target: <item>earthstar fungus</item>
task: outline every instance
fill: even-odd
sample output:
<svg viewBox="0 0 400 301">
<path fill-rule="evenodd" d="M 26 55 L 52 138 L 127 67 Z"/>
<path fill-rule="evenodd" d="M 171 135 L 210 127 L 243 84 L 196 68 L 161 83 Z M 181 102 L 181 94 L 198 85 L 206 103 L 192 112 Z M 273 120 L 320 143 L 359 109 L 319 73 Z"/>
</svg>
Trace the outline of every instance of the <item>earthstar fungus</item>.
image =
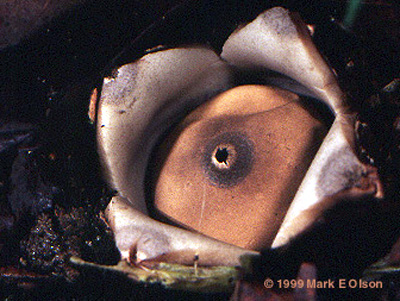
<svg viewBox="0 0 400 301">
<path fill-rule="evenodd" d="M 151 52 L 134 62 L 120 67 L 113 77 L 104 78 L 96 119 L 99 151 L 105 173 L 110 184 L 118 193 L 109 204 L 106 215 L 115 236 L 115 240 L 123 259 L 138 261 L 153 260 L 192 264 L 196 262 L 201 265 L 240 265 L 240 256 L 257 252 L 229 244 L 196 232 L 161 223 L 150 217 L 146 204 L 145 185 L 147 169 L 152 151 L 162 135 L 189 112 L 208 100 L 204 109 L 200 107 L 187 117 L 195 120 L 203 113 L 207 116 L 219 113 L 225 109 L 213 110 L 214 99 L 234 89 L 238 74 L 251 71 L 260 72 L 263 76 L 260 83 L 267 94 L 279 93 L 286 95 L 282 105 L 275 104 L 271 111 L 298 103 L 295 93 L 315 98 L 329 106 L 334 116 L 334 121 L 306 172 L 292 200 L 283 212 L 282 221 L 269 239 L 269 245 L 274 248 L 289 243 L 291 239 L 306 230 L 325 210 L 344 198 L 359 198 L 366 195 L 382 197 L 382 189 L 375 169 L 360 162 L 355 151 L 355 114 L 350 108 L 333 72 L 314 45 L 306 26 L 299 16 L 277 6 L 261 14 L 252 22 L 233 33 L 226 41 L 220 57 L 210 48 L 197 46 L 163 49 Z M 237 161 L 241 152 L 252 152 L 253 143 L 241 134 L 231 133 L 228 143 L 211 143 L 209 147 L 214 161 L 202 161 L 205 168 L 215 185 L 229 187 L 233 182 L 224 182 L 217 177 Z M 241 113 L 223 112 L 233 116 L 270 111 L 264 107 L 257 108 L 260 102 L 255 102 L 256 106 L 242 104 Z M 244 161 L 243 166 L 250 165 L 253 156 Z M 234 183 L 244 180 L 239 175 Z M 251 85 L 250 90 L 261 86 Z M 280 87 L 271 89 L 270 84 Z M 292 91 L 286 93 L 282 88 Z"/>
</svg>

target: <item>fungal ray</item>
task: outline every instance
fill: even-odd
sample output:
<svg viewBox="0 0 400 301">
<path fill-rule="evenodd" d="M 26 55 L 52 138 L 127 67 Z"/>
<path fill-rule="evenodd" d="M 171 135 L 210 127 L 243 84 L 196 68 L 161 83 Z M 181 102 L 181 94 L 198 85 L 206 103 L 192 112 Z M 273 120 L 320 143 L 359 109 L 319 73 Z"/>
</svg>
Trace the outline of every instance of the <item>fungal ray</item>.
<svg viewBox="0 0 400 301">
<path fill-rule="evenodd" d="M 148 260 L 169 254 L 169 260 L 180 260 L 193 262 L 195 248 L 200 256 L 200 262 L 224 265 L 239 265 L 239 257 L 244 254 L 254 254 L 254 252 L 218 242 L 213 239 L 160 223 L 148 217 L 145 196 L 145 176 L 150 154 L 160 135 L 178 119 L 180 114 L 187 112 L 212 96 L 230 87 L 231 83 L 231 74 L 228 66 L 211 50 L 205 47 L 194 47 L 167 50 L 151 53 L 131 64 L 125 65 L 118 69 L 114 78 L 104 80 L 97 117 L 98 142 L 100 154 L 105 172 L 112 187 L 118 191 L 118 196 L 113 199 L 107 210 L 107 218 L 113 230 L 117 245 L 124 259 Z M 215 260 L 210 257 L 210 247 Z"/>
<path fill-rule="evenodd" d="M 202 266 L 222 265 L 235 266 L 240 266 L 240 257 L 244 255 L 255 255 L 259 253 L 247 250 L 231 245 L 219 241 L 206 236 L 161 223 L 138 211 L 131 206 L 126 200 L 119 196 L 115 196 L 111 202 L 107 209 L 106 215 L 116 236 L 116 243 L 122 255 L 122 259 L 139 262 L 151 260 L 193 265 L 196 260 Z"/>
<path fill-rule="evenodd" d="M 273 70 L 285 75 L 301 84 L 313 92 L 315 97 L 324 101 L 337 113 L 346 111 L 345 98 L 343 91 L 339 87 L 336 77 L 316 47 L 312 40 L 306 24 L 302 20 L 297 13 L 293 13 L 281 7 L 274 7 L 259 15 L 255 20 L 233 33 L 224 44 L 221 56 L 231 64 L 237 67 L 254 70 L 265 69 Z"/>
<path fill-rule="evenodd" d="M 336 117 L 332 126 L 298 190 L 272 246 L 278 247 L 290 242 L 290 240 L 313 224 L 313 223 L 328 207 L 324 202 L 330 203 L 333 195 L 348 188 L 348 184 L 345 174 L 353 174 L 356 178 L 354 182 L 361 182 L 366 176 L 368 167 L 360 162 L 355 152 L 355 122 L 356 114 L 351 112 L 345 94 L 341 89 L 334 73 L 313 43 L 311 36 L 306 25 L 297 14 L 280 7 L 275 7 L 261 14 L 252 22 L 232 34 L 225 43 L 221 56 L 231 64 L 243 68 L 256 70 L 266 68 L 283 74 L 299 82 L 312 92 L 316 98 L 326 103 L 332 110 Z M 330 164 L 333 154 L 340 152 L 341 164 Z M 331 181 L 323 185 L 317 180 L 327 174 L 335 174 L 337 177 L 324 177 Z M 381 196 L 379 179 L 375 183 L 375 195 Z M 371 190 L 366 189 L 365 194 L 370 194 Z"/>
</svg>

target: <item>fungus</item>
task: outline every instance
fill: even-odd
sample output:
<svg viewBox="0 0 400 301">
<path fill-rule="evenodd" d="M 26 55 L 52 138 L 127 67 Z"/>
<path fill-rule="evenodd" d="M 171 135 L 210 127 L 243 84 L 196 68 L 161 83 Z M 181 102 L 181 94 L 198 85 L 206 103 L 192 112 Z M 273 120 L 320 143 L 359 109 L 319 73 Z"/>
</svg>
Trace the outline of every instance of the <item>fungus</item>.
<svg viewBox="0 0 400 301">
<path fill-rule="evenodd" d="M 354 142 L 355 114 L 350 109 L 333 73 L 312 42 L 307 27 L 298 16 L 278 6 L 264 12 L 253 21 L 235 32 L 227 39 L 220 57 L 211 49 L 199 46 L 162 49 L 145 55 L 137 61 L 120 67 L 115 77 L 104 79 L 97 115 L 97 127 L 99 151 L 109 183 L 118 193 L 109 204 L 106 214 L 123 259 L 139 261 L 160 260 L 185 264 L 216 265 L 240 265 L 239 258 L 245 254 L 258 254 L 254 249 L 282 246 L 307 229 L 328 208 L 348 195 L 356 198 L 367 195 L 383 196 L 375 170 L 361 163 L 356 155 Z M 204 217 L 203 203 L 195 197 L 187 202 L 196 205 L 196 213 L 188 211 L 185 196 L 190 197 L 193 190 L 201 190 L 205 182 L 187 182 L 182 171 L 198 174 L 215 189 L 232 191 L 243 185 L 243 190 L 265 184 L 265 176 L 277 177 L 269 189 L 257 192 L 262 207 L 252 204 L 253 212 L 267 215 L 240 222 L 247 207 L 237 207 L 232 219 L 225 222 L 221 217 L 213 231 L 210 223 L 193 221 L 193 216 Z M 149 216 L 145 194 L 145 179 L 151 153 L 161 136 L 174 124 L 194 109 L 175 129 L 158 155 L 165 158 L 155 189 L 155 208 L 186 229 L 162 223 Z M 302 127 L 322 129 L 322 123 L 305 109 L 310 99 L 300 100 L 297 94 L 315 98 L 329 106 L 334 116 L 334 121 L 318 151 L 314 154 L 315 139 L 313 135 L 296 140 L 294 136 L 310 133 Z M 263 74 L 259 84 L 235 87 L 238 75 L 249 70 Z M 245 229 L 257 229 L 254 235 L 242 237 L 237 229 L 248 226 L 246 222 L 254 223 Z M 222 203 L 214 208 L 217 215 L 230 200 L 221 198 Z M 247 93 L 253 96 L 244 98 L 227 96 L 231 93 Z M 297 173 L 294 187 L 287 182 L 291 172 Z M 266 176 L 263 172 L 269 158 L 273 166 Z M 339 152 L 341 159 L 331 160 Z M 280 146 L 281 155 L 273 151 Z M 271 77 L 271 70 L 280 75 Z M 271 143 L 265 142 L 269 134 Z M 208 235 L 192 231 L 193 228 Z M 237 227 L 233 232 L 231 224 Z"/>
</svg>

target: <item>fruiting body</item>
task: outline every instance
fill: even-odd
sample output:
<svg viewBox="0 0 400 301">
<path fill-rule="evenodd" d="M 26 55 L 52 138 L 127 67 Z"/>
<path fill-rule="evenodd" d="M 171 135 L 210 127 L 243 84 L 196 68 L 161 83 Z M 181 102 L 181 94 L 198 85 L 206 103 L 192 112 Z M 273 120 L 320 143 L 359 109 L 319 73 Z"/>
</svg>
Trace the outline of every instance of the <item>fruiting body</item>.
<svg viewBox="0 0 400 301">
<path fill-rule="evenodd" d="M 215 240 L 204 235 L 161 223 L 149 217 L 146 205 L 146 175 L 151 154 L 160 137 L 175 123 L 193 109 L 206 101 L 211 100 L 188 116 L 172 135 L 169 142 L 175 140 L 180 144 L 165 147 L 172 151 L 170 156 L 164 154 L 165 160 L 155 192 L 155 207 L 179 223 L 236 245 L 256 249 L 282 246 L 311 226 L 324 211 L 345 197 L 380 196 L 382 192 L 375 172 L 360 162 L 355 153 L 354 139 L 355 114 L 350 111 L 334 74 L 315 47 L 305 25 L 298 16 L 278 7 L 266 11 L 251 23 L 232 34 L 224 45 L 221 58 L 211 49 L 204 47 L 185 47 L 153 52 L 132 63 L 120 67 L 113 78 L 106 78 L 103 85 L 97 115 L 97 125 L 99 150 L 110 185 L 118 191 L 107 209 L 107 218 L 114 232 L 117 245 L 123 258 L 136 261 L 159 260 L 189 264 L 196 262 L 205 265 L 238 265 L 241 255 L 258 253 Z M 314 157 L 323 126 L 292 92 L 316 98 L 330 107 L 336 118 L 324 141 Z M 258 86 L 234 87 L 241 73 L 259 72 Z M 209 214 L 205 211 L 210 209 L 218 221 L 213 229 Z M 241 220 L 246 209 L 254 212 L 253 218 Z M 224 216 L 225 209 L 232 210 L 225 226 Z M 293 92 L 265 87 L 274 84 Z M 243 228 L 251 234 L 244 238 L 239 228 Z M 282 75 L 270 77 L 271 70 Z M 187 181 L 188 175 L 196 180 Z M 239 202 L 232 205 L 232 198 Z"/>
</svg>

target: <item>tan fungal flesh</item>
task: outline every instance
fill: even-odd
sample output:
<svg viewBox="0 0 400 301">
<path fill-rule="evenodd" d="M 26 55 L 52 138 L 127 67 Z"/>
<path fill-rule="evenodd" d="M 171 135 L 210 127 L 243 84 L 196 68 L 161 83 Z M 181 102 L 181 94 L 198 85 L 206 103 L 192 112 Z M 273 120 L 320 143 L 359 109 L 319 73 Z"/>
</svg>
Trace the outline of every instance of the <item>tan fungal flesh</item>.
<svg viewBox="0 0 400 301">
<path fill-rule="evenodd" d="M 156 179 L 155 196 L 155 206 L 163 214 L 182 225 L 223 241 L 249 249 L 258 250 L 269 248 L 282 222 L 288 208 L 316 152 L 326 133 L 326 127 L 303 107 L 297 95 L 280 89 L 263 86 L 248 85 L 234 88 L 217 96 L 190 114 L 166 140 L 160 151 L 160 155 L 157 161 L 161 169 Z M 251 149 L 242 147 L 244 142 L 252 144 Z M 219 149 L 221 155 L 216 158 Z M 242 161 L 247 166 L 240 166 Z"/>
</svg>

